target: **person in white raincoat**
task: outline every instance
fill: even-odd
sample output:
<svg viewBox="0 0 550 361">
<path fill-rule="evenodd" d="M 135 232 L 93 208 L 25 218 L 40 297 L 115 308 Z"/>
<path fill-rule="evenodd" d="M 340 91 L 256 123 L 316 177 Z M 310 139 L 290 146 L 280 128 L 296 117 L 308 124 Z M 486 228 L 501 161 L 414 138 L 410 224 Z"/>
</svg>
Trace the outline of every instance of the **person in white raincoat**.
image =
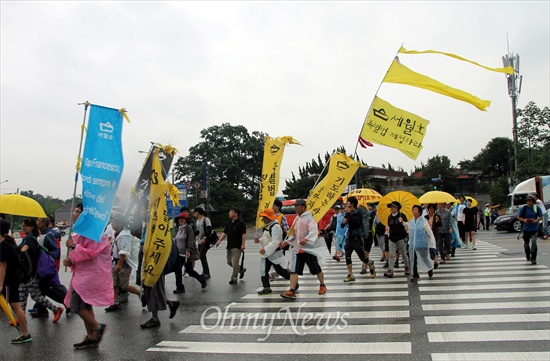
<svg viewBox="0 0 550 361">
<path fill-rule="evenodd" d="M 325 265 L 326 261 L 325 257 L 326 251 L 325 245 L 321 243 L 318 237 L 318 226 L 311 212 L 306 210 L 306 201 L 303 199 L 297 199 L 294 204 L 296 214 L 298 215 L 294 221 L 289 237 L 282 243 L 282 248 L 289 244 L 293 247 L 291 252 L 292 256 L 290 268 L 291 275 L 290 282 L 290 289 L 280 295 L 281 297 L 293 300 L 297 299 L 295 293 L 298 282 L 298 276 L 303 274 L 304 266 L 307 264 L 311 274 L 316 275 L 320 283 L 319 295 L 325 294 L 327 289 L 324 283 L 324 276 L 321 267 Z"/>
<path fill-rule="evenodd" d="M 261 256 L 260 265 L 260 273 L 263 289 L 257 293 L 260 295 L 272 294 L 269 279 L 269 272 L 272 266 L 275 268 L 276 272 L 284 278 L 290 281 L 290 273 L 288 269 L 288 260 L 285 256 L 281 247 L 283 234 L 282 229 L 277 220 L 277 216 L 272 208 L 267 208 L 258 215 L 263 219 L 265 225 L 261 238 L 255 238 L 253 243 L 260 243 L 260 251 Z"/>
<path fill-rule="evenodd" d="M 412 210 L 413 212 L 413 219 L 408 223 L 409 231 L 409 255 L 413 269 L 413 276 L 411 279 L 411 283 L 419 279 L 419 271 L 428 273 L 429 277 L 433 276 L 434 261 L 430 254 L 430 249 L 436 249 L 436 241 L 430 226 L 426 219 L 422 215 L 422 207 L 419 205 L 414 205 Z"/>
</svg>

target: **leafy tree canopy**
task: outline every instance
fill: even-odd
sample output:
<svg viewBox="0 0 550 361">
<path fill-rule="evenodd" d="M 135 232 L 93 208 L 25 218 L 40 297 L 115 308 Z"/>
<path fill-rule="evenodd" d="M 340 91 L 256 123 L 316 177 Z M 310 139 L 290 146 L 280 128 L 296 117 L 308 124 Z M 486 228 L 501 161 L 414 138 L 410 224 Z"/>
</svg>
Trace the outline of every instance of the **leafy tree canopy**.
<svg viewBox="0 0 550 361">
<path fill-rule="evenodd" d="M 265 134 L 257 131 L 250 133 L 243 125 L 232 125 L 228 123 L 210 127 L 201 131 L 201 142 L 189 148 L 189 155 L 179 158 L 174 165 L 174 175 L 176 182 L 202 182 L 203 164 L 207 162 L 210 182 L 210 197 L 212 206 L 220 212 L 211 216 L 213 220 L 225 225 L 227 218 L 225 212 L 231 207 L 242 207 L 243 218 L 248 222 L 254 220 L 257 204 L 258 188 L 263 158 L 263 150 Z"/>
</svg>

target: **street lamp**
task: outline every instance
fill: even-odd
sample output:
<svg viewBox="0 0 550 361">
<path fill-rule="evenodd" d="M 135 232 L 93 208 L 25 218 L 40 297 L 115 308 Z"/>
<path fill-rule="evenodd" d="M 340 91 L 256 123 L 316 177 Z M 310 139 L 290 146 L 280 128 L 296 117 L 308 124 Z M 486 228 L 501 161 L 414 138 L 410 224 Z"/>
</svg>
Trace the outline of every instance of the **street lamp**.
<svg viewBox="0 0 550 361">
<path fill-rule="evenodd" d="M 1 182 L 0 181 L 0 185 L 8 182 L 8 180 L 6 180 Z"/>
</svg>

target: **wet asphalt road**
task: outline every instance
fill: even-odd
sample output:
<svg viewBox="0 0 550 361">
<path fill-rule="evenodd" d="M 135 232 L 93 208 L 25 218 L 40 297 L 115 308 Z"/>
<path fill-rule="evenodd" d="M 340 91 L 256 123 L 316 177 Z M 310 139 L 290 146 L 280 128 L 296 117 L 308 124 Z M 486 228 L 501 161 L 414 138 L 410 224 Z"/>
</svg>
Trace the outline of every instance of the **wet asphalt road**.
<svg viewBox="0 0 550 361">
<path fill-rule="evenodd" d="M 175 295 L 171 293 L 175 286 L 174 274 L 167 276 L 166 282 L 168 298 L 182 302 L 177 314 L 171 321 L 167 311 L 160 312 L 161 328 L 141 330 L 139 326 L 149 318 L 150 314 L 142 308 L 137 296 L 131 295 L 128 303 L 123 304 L 122 310 L 114 313 L 106 313 L 103 308 L 94 308 L 98 321 L 108 324 L 109 329 L 99 349 L 73 350 L 72 343 L 80 342 L 85 333 L 82 322 L 77 315 L 63 316 L 58 323 L 52 325 L 51 318 L 32 319 L 28 317 L 29 329 L 34 341 L 28 344 L 11 345 L 9 340 L 17 335 L 16 329 L 8 326 L 4 315 L 0 323 L 0 360 L 177 360 L 188 359 L 211 360 L 257 360 L 261 356 L 257 354 L 240 354 L 212 353 L 201 351 L 196 353 L 158 352 L 147 351 L 164 341 L 190 341 L 211 343 L 224 342 L 234 345 L 257 343 L 257 335 L 206 333 L 191 334 L 180 332 L 191 326 L 200 324 L 204 312 L 211 307 L 218 307 L 222 310 L 231 302 L 241 302 L 244 296 L 253 297 L 260 286 L 258 246 L 252 243 L 253 233 L 249 233 L 245 263 L 248 270 L 243 280 L 239 280 L 238 285 L 228 285 L 230 268 L 225 264 L 225 248 L 212 248 L 208 255 L 213 276 L 206 289 L 202 290 L 198 282 L 186 276 L 184 280 L 187 293 Z M 427 360 L 434 351 L 448 349 L 454 352 L 483 351 L 484 345 L 477 343 L 456 343 L 451 347 L 445 344 L 430 345 L 426 333 L 431 329 L 425 324 L 420 294 L 417 287 L 409 285 L 407 299 L 409 303 L 410 319 L 397 320 L 397 324 L 410 324 L 410 335 L 376 335 L 376 340 L 382 342 L 410 341 L 412 348 L 409 353 L 375 355 L 377 360 Z M 270 342 L 286 345 L 295 342 L 306 342 L 320 344 L 342 342 L 342 351 L 350 344 L 371 341 L 370 335 L 355 334 L 313 335 L 300 336 L 292 335 L 273 335 Z M 504 248 L 498 254 L 498 259 L 509 257 L 516 259 L 523 257 L 523 243 L 516 239 L 517 234 L 493 231 L 479 231 L 479 239 L 490 245 Z M 539 240 L 539 267 L 550 268 L 550 242 Z M 345 266 L 343 262 L 329 266 L 325 273 L 336 276 L 339 283 L 346 274 Z M 543 343 L 527 342 L 516 346 L 518 350 L 549 351 Z M 291 355 L 296 360 L 316 359 L 327 360 L 335 358 L 329 354 L 313 355 L 307 354 Z M 329 287 L 329 292 L 340 295 L 329 301 L 356 301 L 346 298 L 346 292 L 333 290 Z M 60 271 L 61 282 L 68 286 L 71 273 Z M 288 355 L 263 355 L 262 359 L 286 360 Z M 384 281 L 383 270 L 378 260 L 373 256 L 379 266 L 377 281 Z M 358 355 L 338 355 L 339 359 L 348 360 L 357 359 Z M 468 255 L 460 253 L 456 258 L 467 259 Z M 273 285 L 286 286 L 286 282 L 279 281 Z M 359 324 L 362 322 L 351 319 L 348 324 Z M 476 314 L 485 315 L 486 311 L 478 310 Z M 284 300 L 275 298 L 270 301 L 280 302 Z M 255 308 L 253 312 L 261 312 L 262 308 Z M 548 303 L 550 296 L 541 298 Z M 484 265 L 491 266 L 491 258 Z M 195 268 L 200 272 L 200 261 Z M 277 312 L 271 308 L 262 311 Z M 384 320 L 378 320 L 378 324 L 384 324 Z M 543 312 L 550 312 L 546 307 Z"/>
</svg>

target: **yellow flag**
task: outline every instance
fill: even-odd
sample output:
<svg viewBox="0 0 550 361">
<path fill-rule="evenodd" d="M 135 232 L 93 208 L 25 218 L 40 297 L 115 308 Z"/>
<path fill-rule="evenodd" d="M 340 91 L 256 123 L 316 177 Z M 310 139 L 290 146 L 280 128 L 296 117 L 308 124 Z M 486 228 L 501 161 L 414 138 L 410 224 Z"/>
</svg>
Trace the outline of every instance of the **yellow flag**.
<svg viewBox="0 0 550 361">
<path fill-rule="evenodd" d="M 151 186 L 149 204 L 149 218 L 147 226 L 147 234 L 144 247 L 144 254 L 142 272 L 142 278 L 144 286 L 153 287 L 162 274 L 167 261 L 169 257 L 172 245 L 171 230 L 171 222 L 167 213 L 166 196 L 170 196 L 175 205 L 179 205 L 178 189 L 171 184 L 165 182 L 162 176 L 162 169 L 158 154 L 158 149 L 153 152 L 151 179 Z"/>
<path fill-rule="evenodd" d="M 398 53 L 411 54 L 428 54 L 428 53 L 445 55 L 450 57 L 470 63 L 491 71 L 509 74 L 512 75 L 514 74 L 514 69 L 510 66 L 503 68 L 494 68 L 485 66 L 471 60 L 469 60 L 454 54 L 433 50 L 426 50 L 422 51 L 412 50 L 407 50 L 403 47 L 401 47 Z"/>
<path fill-rule="evenodd" d="M 473 95 L 459 89 L 453 88 L 438 81 L 422 74 L 414 72 L 396 60 L 394 60 L 391 65 L 390 68 L 383 81 L 389 83 L 394 83 L 408 85 L 421 88 L 445 95 L 471 104 L 477 108 L 484 111 L 490 105 L 490 101 L 480 99 Z"/>
<path fill-rule="evenodd" d="M 259 191 L 259 199 L 258 214 L 266 208 L 271 208 L 278 192 L 280 168 L 286 144 L 301 144 L 290 136 L 288 136 L 273 138 L 266 136 L 265 141 L 263 162 L 261 180 Z M 256 223 L 256 227 L 259 228 L 265 226 L 261 218 L 257 217 Z"/>
<path fill-rule="evenodd" d="M 398 149 L 412 159 L 416 160 L 422 147 L 422 143 L 429 121 L 409 112 L 395 107 L 380 98 L 375 97 L 372 106 L 367 115 L 361 133 L 361 138 L 379 144 Z"/>
<path fill-rule="evenodd" d="M 352 159 L 345 154 L 337 152 L 331 156 L 327 175 L 311 190 L 307 202 L 307 209 L 311 211 L 315 220 L 317 222 L 325 215 L 345 189 L 359 167 L 365 167 L 358 162 Z"/>
</svg>

